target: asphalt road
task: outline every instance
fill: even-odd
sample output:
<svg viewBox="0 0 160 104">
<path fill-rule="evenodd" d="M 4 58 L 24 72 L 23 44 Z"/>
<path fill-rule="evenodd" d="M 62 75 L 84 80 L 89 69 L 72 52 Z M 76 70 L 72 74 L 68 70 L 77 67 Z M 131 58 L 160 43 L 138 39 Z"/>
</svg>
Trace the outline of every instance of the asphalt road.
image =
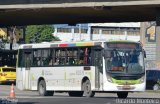
<svg viewBox="0 0 160 104">
<path fill-rule="evenodd" d="M 91 98 L 81 97 L 69 97 L 67 93 L 55 93 L 54 96 L 46 97 L 39 96 L 37 92 L 35 90 L 34 92 L 30 91 L 21 91 L 14 87 L 15 95 L 16 93 L 16 98 L 14 99 L 9 99 L 8 96 L 9 98 L 10 89 L 10 85 L 0 85 L 0 104 L 129 104 L 160 104 L 160 91 L 156 92 L 151 91 L 143 92 L 129 93 L 129 95 L 127 99 L 118 99 L 116 94 L 110 93 L 96 93 L 95 97 Z"/>
</svg>

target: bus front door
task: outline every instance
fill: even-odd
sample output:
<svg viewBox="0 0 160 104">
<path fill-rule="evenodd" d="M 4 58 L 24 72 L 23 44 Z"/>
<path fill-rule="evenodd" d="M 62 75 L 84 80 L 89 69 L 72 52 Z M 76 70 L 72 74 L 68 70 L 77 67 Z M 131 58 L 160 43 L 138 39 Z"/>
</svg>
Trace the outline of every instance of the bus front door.
<svg viewBox="0 0 160 104">
<path fill-rule="evenodd" d="M 102 73 L 102 53 L 100 49 L 95 49 L 94 51 L 94 55 L 95 61 L 94 59 L 95 71 L 95 86 L 98 90 L 101 86 L 100 85 L 100 73 L 102 76 L 103 71 Z"/>
<path fill-rule="evenodd" d="M 25 83 L 24 86 L 25 88 L 23 89 L 28 90 L 31 88 L 30 79 L 30 67 L 31 63 L 30 65 L 31 61 L 31 52 L 25 52 L 25 57 L 24 55 L 25 59 L 25 70 L 24 83 Z"/>
</svg>

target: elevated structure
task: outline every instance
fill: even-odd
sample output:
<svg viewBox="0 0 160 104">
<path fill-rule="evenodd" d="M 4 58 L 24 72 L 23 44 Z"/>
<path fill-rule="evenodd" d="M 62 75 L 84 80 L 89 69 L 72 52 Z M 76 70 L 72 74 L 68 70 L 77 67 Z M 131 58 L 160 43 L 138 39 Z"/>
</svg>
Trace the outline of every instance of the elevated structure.
<svg viewBox="0 0 160 104">
<path fill-rule="evenodd" d="M 80 23 L 92 23 L 111 22 L 126 22 L 130 21 L 134 22 L 139 21 L 151 21 L 156 20 L 156 16 L 159 10 L 158 10 L 160 6 L 160 0 L 1 0 L 0 3 L 0 24 L 1 26 L 14 25 L 19 25 L 40 24 L 46 24 L 67 23 L 71 24 Z"/>
<path fill-rule="evenodd" d="M 59 38 L 63 41 L 80 41 L 95 40 L 110 40 L 115 39 L 119 40 L 120 39 L 127 40 L 140 41 L 140 23 L 133 23 L 129 22 L 131 23 L 98 23 L 82 24 L 78 24 L 75 26 L 68 26 L 67 24 L 59 25 L 54 25 L 54 36 L 60 37 Z"/>
</svg>

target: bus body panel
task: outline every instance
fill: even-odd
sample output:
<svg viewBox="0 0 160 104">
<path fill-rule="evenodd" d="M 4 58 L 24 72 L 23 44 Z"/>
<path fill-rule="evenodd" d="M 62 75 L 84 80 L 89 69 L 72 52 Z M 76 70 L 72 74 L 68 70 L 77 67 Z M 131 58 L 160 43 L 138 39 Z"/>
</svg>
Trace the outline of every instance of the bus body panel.
<svg viewBox="0 0 160 104">
<path fill-rule="evenodd" d="M 24 90 L 23 85 L 24 87 L 24 83 L 25 83 L 23 79 L 25 78 L 23 78 L 24 74 L 24 68 L 17 68 L 16 71 L 16 87 L 21 90 Z"/>
<path fill-rule="evenodd" d="M 86 77 L 90 80 L 92 86 L 91 87 L 92 90 L 96 90 L 95 85 L 95 67 L 91 66 L 90 69 L 91 70 L 84 70 L 84 67 L 81 66 L 77 67 L 71 67 L 67 66 L 69 67 L 44 67 L 42 68 L 38 67 L 34 67 L 30 68 L 30 86 L 31 84 L 30 89 L 25 89 L 25 85 L 23 84 L 26 84 L 23 76 L 25 76 L 24 74 L 26 74 L 25 72 L 25 68 L 22 68 L 22 71 L 19 67 L 18 69 L 17 76 L 18 76 L 17 83 L 17 87 L 22 90 L 37 90 L 38 86 L 38 79 L 40 78 L 44 78 L 47 87 L 45 88 L 48 90 L 56 90 L 61 91 L 59 90 L 65 91 L 69 90 L 74 91 L 81 91 L 82 80 L 85 76 Z M 23 72 L 23 74 L 24 75 L 19 74 Z M 52 74 L 55 73 L 57 74 Z"/>
</svg>

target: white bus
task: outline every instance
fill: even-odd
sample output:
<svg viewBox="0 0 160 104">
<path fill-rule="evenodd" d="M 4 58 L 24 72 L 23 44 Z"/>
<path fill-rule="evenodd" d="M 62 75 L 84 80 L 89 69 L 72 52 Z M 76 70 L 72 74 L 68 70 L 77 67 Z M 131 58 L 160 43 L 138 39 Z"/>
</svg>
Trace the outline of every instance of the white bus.
<svg viewBox="0 0 160 104">
<path fill-rule="evenodd" d="M 63 92 L 68 92 L 69 96 L 80 96 L 93 97 L 96 92 L 112 92 L 117 93 L 119 98 L 125 98 L 128 96 L 128 92 L 143 91 L 145 90 L 146 82 L 144 62 L 145 52 L 142 48 L 141 44 L 137 42 L 125 41 L 121 41 L 96 42 L 98 41 L 80 42 L 69 42 L 45 43 L 29 44 L 25 44 L 20 46 L 18 52 L 18 57 L 16 75 L 17 75 L 16 84 L 17 88 L 21 90 L 38 90 L 39 94 L 42 96 L 54 95 L 54 91 Z"/>
</svg>

